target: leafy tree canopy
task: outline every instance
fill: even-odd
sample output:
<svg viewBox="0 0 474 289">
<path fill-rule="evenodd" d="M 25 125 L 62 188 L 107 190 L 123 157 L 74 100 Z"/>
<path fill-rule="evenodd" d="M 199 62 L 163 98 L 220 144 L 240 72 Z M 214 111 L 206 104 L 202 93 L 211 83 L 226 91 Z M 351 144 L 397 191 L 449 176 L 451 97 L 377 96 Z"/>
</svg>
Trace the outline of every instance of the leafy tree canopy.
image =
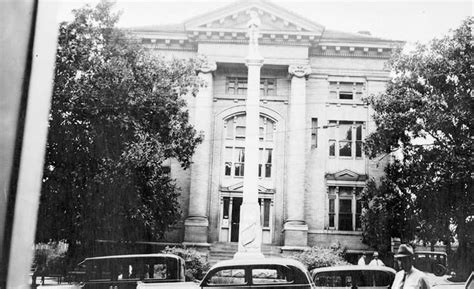
<svg viewBox="0 0 474 289">
<path fill-rule="evenodd" d="M 406 197 L 413 198 L 413 209 L 417 216 L 419 223 L 418 237 L 429 242 L 441 240 L 449 243 L 455 239 L 459 244 L 460 261 L 467 270 L 469 262 L 468 245 L 472 240 L 469 230 L 472 226 L 474 211 L 474 195 L 472 186 L 473 172 L 473 151 L 474 144 L 473 127 L 474 116 L 473 81 L 473 45 L 471 29 L 474 17 L 469 17 L 450 35 L 434 40 L 428 45 L 419 45 L 412 51 L 404 53 L 398 52 L 390 61 L 394 75 L 384 94 L 367 99 L 375 111 L 374 119 L 378 129 L 365 140 L 368 154 L 372 157 L 397 150 L 402 157 L 399 161 L 393 164 L 400 172 L 389 182 L 396 186 L 396 191 L 409 193 Z"/>
<path fill-rule="evenodd" d="M 196 94 L 201 84 L 195 73 L 199 60 L 166 60 L 148 53 L 123 32 L 114 27 L 119 15 L 112 13 L 113 4 L 104 0 L 94 8 L 87 6 L 74 11 L 74 21 L 60 24 L 54 85 L 37 234 L 37 241 L 66 239 L 71 245 L 79 241 L 83 244 L 99 239 L 122 241 L 155 240 L 161 237 L 168 227 L 180 218 L 178 201 L 179 189 L 163 163 L 170 158 L 177 159 L 183 168 L 188 168 L 193 152 L 202 139 L 189 123 L 184 95 Z"/>
</svg>

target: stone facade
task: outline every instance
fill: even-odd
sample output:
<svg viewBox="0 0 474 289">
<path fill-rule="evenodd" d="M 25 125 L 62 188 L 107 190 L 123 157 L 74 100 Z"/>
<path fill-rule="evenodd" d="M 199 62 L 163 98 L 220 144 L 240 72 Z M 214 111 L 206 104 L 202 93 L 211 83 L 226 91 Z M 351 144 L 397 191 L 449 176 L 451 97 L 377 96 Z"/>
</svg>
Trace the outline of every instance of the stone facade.
<svg viewBox="0 0 474 289">
<path fill-rule="evenodd" d="M 204 133 L 204 141 L 197 150 L 190 170 L 184 171 L 171 162 L 171 175 L 176 178 L 182 190 L 181 205 L 186 219 L 167 234 L 166 241 L 208 246 L 216 242 L 236 242 L 238 237 L 245 171 L 245 145 L 247 90 L 253 81 L 248 79 L 248 39 L 246 26 L 252 13 L 257 14 L 260 20 L 259 52 L 264 60 L 260 72 L 260 90 L 258 134 L 259 147 L 258 166 L 258 193 L 263 243 L 277 245 L 289 250 L 315 245 L 328 246 L 338 243 L 354 252 L 367 249 L 363 244 L 359 220 L 360 206 L 357 195 L 369 178 L 379 178 L 383 172 L 383 165 L 367 159 L 363 154 L 362 140 L 374 128 L 370 109 L 360 98 L 384 91 L 388 75 L 385 65 L 392 51 L 404 43 L 377 38 L 362 34 L 353 34 L 330 30 L 321 25 L 303 18 L 266 1 L 243 1 L 197 17 L 178 25 L 136 28 L 132 31 L 145 47 L 161 55 L 186 58 L 204 55 L 208 62 L 198 73 L 207 84 L 195 98 L 187 97 L 191 119 L 197 129 Z"/>
</svg>

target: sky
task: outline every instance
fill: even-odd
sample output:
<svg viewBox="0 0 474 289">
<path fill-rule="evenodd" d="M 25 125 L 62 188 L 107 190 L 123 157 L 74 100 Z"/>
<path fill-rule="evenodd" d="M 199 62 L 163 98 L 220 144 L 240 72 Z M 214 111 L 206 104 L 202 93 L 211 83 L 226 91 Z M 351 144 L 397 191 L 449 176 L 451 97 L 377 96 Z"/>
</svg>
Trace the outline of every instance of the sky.
<svg viewBox="0 0 474 289">
<path fill-rule="evenodd" d="M 435 0 L 431 1 L 387 0 L 370 1 L 354 0 L 298 0 L 294 1 L 268 0 L 307 19 L 323 25 L 327 28 L 347 32 L 370 31 L 373 36 L 389 39 L 406 41 L 410 43 L 418 42 L 425 43 L 436 37 L 440 37 L 459 26 L 464 18 L 473 15 L 473 2 L 465 0 Z M 162 0 L 144 0 L 140 1 L 122 0 L 116 0 L 116 11 L 122 10 L 122 16 L 117 26 L 126 27 L 180 23 L 188 19 L 228 5 L 237 0 L 188 0 L 184 1 Z M 99 0 L 65 0 L 58 2 L 57 13 L 57 21 L 72 20 L 71 10 L 82 6 L 87 3 L 95 5 Z"/>
</svg>

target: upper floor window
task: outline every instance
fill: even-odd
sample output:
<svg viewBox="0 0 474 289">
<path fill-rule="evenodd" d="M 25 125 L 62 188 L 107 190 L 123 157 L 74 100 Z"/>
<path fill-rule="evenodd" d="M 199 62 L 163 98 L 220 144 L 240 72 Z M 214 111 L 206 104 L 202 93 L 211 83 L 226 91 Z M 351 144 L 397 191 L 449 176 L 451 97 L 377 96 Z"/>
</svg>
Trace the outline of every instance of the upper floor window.
<svg viewBox="0 0 474 289">
<path fill-rule="evenodd" d="M 363 93 L 364 84 L 360 82 L 339 82 L 334 81 L 330 83 L 329 87 L 330 93 L 330 99 L 333 100 L 360 100 Z"/>
<path fill-rule="evenodd" d="M 329 156 L 336 157 L 351 157 L 362 158 L 362 134 L 364 126 L 364 122 L 356 121 L 339 121 L 331 120 L 329 122 L 328 129 L 329 139 L 328 137 L 329 145 Z"/>
<path fill-rule="evenodd" d="M 362 204 L 359 199 L 359 195 L 362 188 L 358 187 L 338 186 L 340 187 L 329 187 L 328 196 L 328 227 L 332 229 L 347 231 L 361 230 L 361 220 Z"/>
<path fill-rule="evenodd" d="M 245 95 L 247 92 L 247 78 L 245 77 L 227 77 L 227 81 L 226 85 L 227 89 L 227 94 Z"/>
<path fill-rule="evenodd" d="M 248 86 L 248 81 L 246 77 L 227 77 L 226 82 L 226 90 L 227 94 L 242 95 L 246 95 Z M 272 95 L 276 95 L 276 78 L 260 78 L 260 96 Z"/>
<path fill-rule="evenodd" d="M 240 177 L 244 176 L 245 170 L 245 150 L 246 126 L 245 121 L 246 119 L 244 113 L 227 118 L 224 123 L 224 133 L 225 137 L 224 142 L 224 175 L 232 177 Z M 259 125 L 259 149 L 258 172 L 258 177 L 263 178 L 271 178 L 273 169 L 273 161 L 275 125 L 274 121 L 269 118 L 264 116 L 260 116 Z"/>
</svg>

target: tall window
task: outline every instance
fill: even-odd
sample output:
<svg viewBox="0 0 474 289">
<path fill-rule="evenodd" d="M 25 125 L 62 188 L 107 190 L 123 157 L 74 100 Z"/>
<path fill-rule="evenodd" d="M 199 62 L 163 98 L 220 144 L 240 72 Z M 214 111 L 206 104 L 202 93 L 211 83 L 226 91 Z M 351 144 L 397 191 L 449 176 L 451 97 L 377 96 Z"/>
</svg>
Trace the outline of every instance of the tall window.
<svg viewBox="0 0 474 289">
<path fill-rule="evenodd" d="M 227 94 L 244 95 L 247 93 L 248 81 L 246 77 L 226 77 L 226 88 Z M 260 96 L 272 95 L 276 95 L 276 78 L 260 78 Z"/>
<path fill-rule="evenodd" d="M 225 133 L 224 146 L 224 175 L 230 177 L 243 177 L 245 173 L 244 161 L 245 163 L 245 134 L 246 130 L 244 114 L 239 114 L 231 117 L 225 120 L 224 135 Z M 271 178 L 273 170 L 273 162 L 275 125 L 274 121 L 269 118 L 264 116 L 260 116 L 259 127 L 259 149 L 258 172 L 258 177 L 263 178 Z"/>
<path fill-rule="evenodd" d="M 328 130 L 329 140 L 328 138 L 329 152 L 329 156 L 335 157 L 350 158 L 354 157 L 358 158 L 362 158 L 362 131 L 364 127 L 364 122 L 342 121 L 338 121 L 333 120 L 329 121 Z"/>
<path fill-rule="evenodd" d="M 360 100 L 363 93 L 364 84 L 359 82 L 330 82 L 329 88 L 330 92 L 330 99 L 335 100 L 337 99 L 342 100 Z"/>
<path fill-rule="evenodd" d="M 328 198 L 328 228 L 343 231 L 353 231 L 361 229 L 361 223 L 360 219 L 362 207 L 361 201 L 359 199 L 360 192 L 362 188 L 358 187 L 338 186 L 340 187 L 329 187 Z"/>
<path fill-rule="evenodd" d="M 317 146 L 318 138 L 317 140 L 318 132 L 318 119 L 316 118 L 312 118 L 311 125 L 311 148 L 316 148 Z"/>
</svg>

